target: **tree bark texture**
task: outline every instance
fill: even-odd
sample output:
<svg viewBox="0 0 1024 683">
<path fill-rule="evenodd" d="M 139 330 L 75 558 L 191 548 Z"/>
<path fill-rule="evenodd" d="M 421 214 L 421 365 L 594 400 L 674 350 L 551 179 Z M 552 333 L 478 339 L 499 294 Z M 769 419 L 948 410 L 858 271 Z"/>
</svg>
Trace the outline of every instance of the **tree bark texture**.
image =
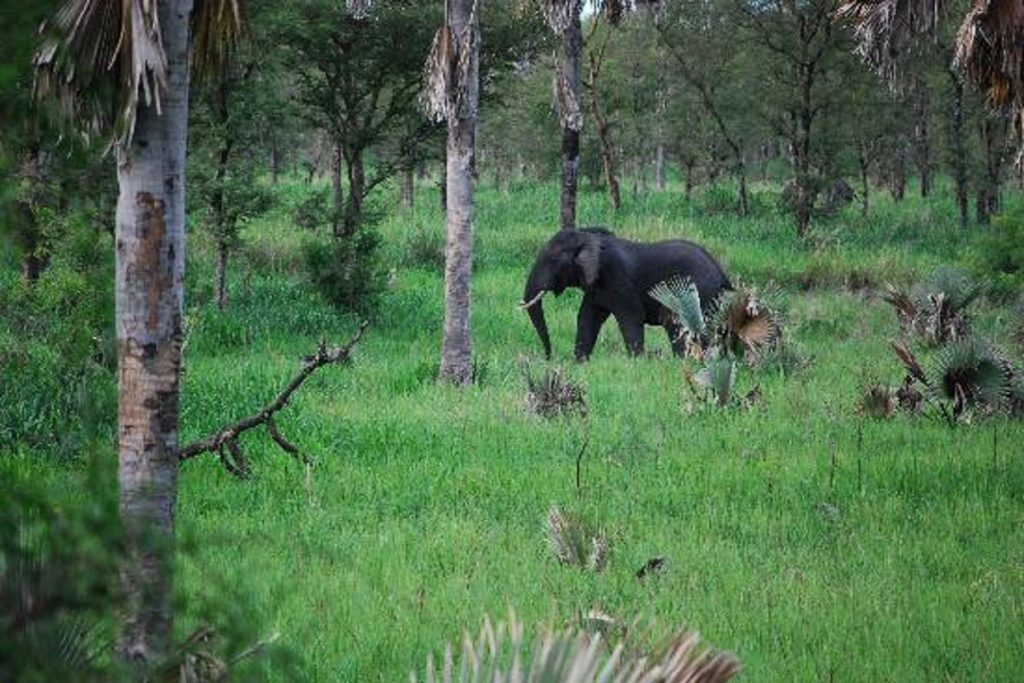
<svg viewBox="0 0 1024 683">
<path fill-rule="evenodd" d="M 578 183 L 580 168 L 580 129 L 574 122 L 563 120 L 562 143 L 561 212 L 561 228 L 575 228 L 576 220 Z M 564 48 L 563 61 L 561 67 L 570 95 L 575 103 L 581 103 L 581 75 L 582 31 L 580 18 L 578 10 L 564 32 L 563 41 Z"/>
<path fill-rule="evenodd" d="M 607 45 L 607 38 L 599 51 L 591 53 L 589 59 L 588 80 L 591 108 L 601 149 L 603 171 L 613 209 L 617 211 L 621 209 L 621 198 L 620 187 L 615 166 L 614 149 L 610 133 L 610 129 L 601 109 L 600 94 L 598 79 L 603 61 L 604 50 Z"/>
<path fill-rule="evenodd" d="M 476 7 L 477 0 L 448 0 L 449 25 L 454 36 L 470 35 L 467 79 L 461 110 L 448 120 L 446 179 L 447 214 L 446 218 L 445 315 L 439 375 L 440 379 L 460 385 L 472 382 L 471 293 L 471 276 L 473 243 L 475 142 L 477 107 L 479 96 L 479 17 Z"/>
<path fill-rule="evenodd" d="M 918 83 L 917 88 L 914 136 L 915 158 L 920 178 L 920 197 L 928 197 L 931 192 L 933 167 L 929 122 L 931 108 L 929 91 L 924 84 Z"/>
<path fill-rule="evenodd" d="M 968 184 L 968 164 L 964 136 L 964 86 L 959 73 L 956 69 L 950 66 L 947 72 L 952 83 L 951 132 L 951 164 L 953 168 L 955 195 L 960 217 L 961 227 L 965 229 L 968 225 L 969 207 Z"/>
<path fill-rule="evenodd" d="M 336 140 L 333 144 L 331 163 L 332 195 L 332 233 L 336 238 L 341 236 L 341 225 L 345 202 L 345 197 L 342 179 L 343 163 L 342 147 Z"/>
<path fill-rule="evenodd" d="M 122 574 L 125 602 L 118 652 L 126 661 L 143 668 L 160 660 L 168 652 L 172 623 L 174 529 L 178 468 L 179 374 L 182 337 L 184 268 L 185 162 L 188 103 L 188 59 L 191 0 L 165 0 L 157 6 L 167 62 L 167 80 L 160 114 L 140 101 L 134 140 L 118 154 L 119 195 L 116 224 L 116 329 L 119 365 L 119 465 L 120 509 L 126 537 L 126 559 Z"/>
</svg>

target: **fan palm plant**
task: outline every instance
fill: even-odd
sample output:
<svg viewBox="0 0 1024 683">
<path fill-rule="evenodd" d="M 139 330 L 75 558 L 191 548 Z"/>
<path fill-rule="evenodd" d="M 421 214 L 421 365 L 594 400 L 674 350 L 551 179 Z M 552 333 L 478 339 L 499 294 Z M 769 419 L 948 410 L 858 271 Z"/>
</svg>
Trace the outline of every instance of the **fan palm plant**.
<svg viewBox="0 0 1024 683">
<path fill-rule="evenodd" d="M 123 573 L 127 600 L 119 649 L 123 657 L 144 667 L 162 659 L 168 650 L 172 616 L 171 610 L 174 513 L 177 493 L 180 353 L 182 341 L 184 267 L 185 175 L 190 60 L 197 67 L 222 65 L 241 28 L 242 0 L 126 0 L 114 3 L 97 0 L 66 0 L 46 28 L 44 42 L 35 56 L 38 95 L 56 100 L 61 111 L 87 136 L 109 136 L 118 159 L 119 195 L 116 222 L 116 326 L 119 372 L 119 460 L 120 508 L 129 547 Z"/>
<path fill-rule="evenodd" d="M 649 656 L 634 651 L 621 642 L 613 648 L 600 636 L 571 630 L 549 631 L 537 639 L 531 651 L 526 651 L 523 625 L 512 615 L 508 625 L 500 623 L 495 627 L 486 619 L 475 641 L 467 634 L 458 657 L 449 644 L 439 668 L 430 656 L 427 661 L 425 680 L 429 683 L 479 682 L 504 681 L 511 683 L 596 683 L 600 681 L 616 681 L 620 683 L 725 683 L 741 670 L 740 662 L 732 654 L 719 652 L 703 644 L 697 633 L 681 631 L 657 655 Z M 418 681 L 416 672 L 411 674 L 411 681 Z"/>
</svg>

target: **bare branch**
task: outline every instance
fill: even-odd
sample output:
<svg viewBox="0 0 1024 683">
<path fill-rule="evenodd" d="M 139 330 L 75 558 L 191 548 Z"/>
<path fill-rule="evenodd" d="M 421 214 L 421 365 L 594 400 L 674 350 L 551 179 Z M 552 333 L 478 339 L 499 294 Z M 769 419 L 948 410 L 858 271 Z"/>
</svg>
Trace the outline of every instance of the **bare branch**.
<svg viewBox="0 0 1024 683">
<path fill-rule="evenodd" d="M 314 355 L 303 358 L 303 366 L 281 393 L 258 413 L 221 428 L 211 435 L 187 444 L 179 450 L 179 461 L 184 461 L 208 452 L 217 452 L 226 470 L 243 479 L 249 472 L 248 463 L 237 441 L 238 437 L 245 432 L 261 425 L 265 426 L 271 438 L 282 450 L 305 463 L 309 460 L 295 445 L 285 439 L 278 429 L 272 417 L 287 405 L 293 393 L 317 370 L 325 365 L 348 362 L 355 346 L 360 341 L 370 322 L 364 321 L 350 340 L 344 346 L 329 348 L 323 341 Z"/>
</svg>

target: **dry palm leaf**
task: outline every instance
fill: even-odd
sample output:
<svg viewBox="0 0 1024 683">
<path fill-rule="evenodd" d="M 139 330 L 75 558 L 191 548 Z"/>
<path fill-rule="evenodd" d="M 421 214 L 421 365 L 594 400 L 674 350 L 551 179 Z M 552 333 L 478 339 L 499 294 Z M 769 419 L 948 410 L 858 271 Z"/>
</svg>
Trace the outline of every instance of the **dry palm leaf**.
<svg viewBox="0 0 1024 683">
<path fill-rule="evenodd" d="M 536 640 L 531 653 L 524 655 L 524 627 L 512 614 L 508 626 L 501 622 L 494 628 L 486 617 L 476 641 L 465 635 L 458 663 L 449 644 L 439 671 L 431 656 L 427 659 L 426 683 L 453 683 L 457 681 L 506 681 L 510 683 L 594 683 L 613 680 L 622 683 L 725 683 L 741 670 L 740 662 L 730 653 L 719 652 L 703 644 L 696 633 L 684 631 L 678 633 L 660 653 L 650 656 L 628 649 L 622 641 L 611 650 L 602 635 L 568 630 L 559 632 L 549 631 Z M 415 671 L 410 679 L 418 681 Z"/>
<path fill-rule="evenodd" d="M 469 118 L 477 113 L 470 109 L 471 99 L 468 95 L 472 86 L 472 59 L 475 48 L 474 43 L 479 40 L 478 29 L 475 21 L 470 21 L 463 29 L 456 31 L 446 24 L 437 31 L 424 67 L 424 88 L 420 95 L 420 103 L 428 117 L 435 122 L 450 121 L 456 118 Z M 474 2 L 473 13 L 478 12 L 478 5 Z"/>
<path fill-rule="evenodd" d="M 126 144 L 133 135 L 141 91 L 142 102 L 160 112 L 162 95 L 167 85 L 167 57 L 164 50 L 158 14 L 159 0 L 66 0 L 53 19 L 42 27 L 43 43 L 32 59 L 36 70 L 36 97 L 55 99 L 62 115 L 88 137 L 104 135 L 112 130 L 115 143 Z M 192 31 L 194 38 L 193 61 L 201 66 L 222 64 L 228 53 L 230 43 L 241 33 L 241 0 L 196 0 L 192 18 Z"/>
</svg>

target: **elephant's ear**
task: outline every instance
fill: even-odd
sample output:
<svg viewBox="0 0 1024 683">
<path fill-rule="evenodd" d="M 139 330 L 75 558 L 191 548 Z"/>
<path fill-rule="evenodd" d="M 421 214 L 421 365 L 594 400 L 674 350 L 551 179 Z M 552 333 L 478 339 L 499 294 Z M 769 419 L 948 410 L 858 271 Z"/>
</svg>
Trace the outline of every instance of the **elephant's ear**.
<svg viewBox="0 0 1024 683">
<path fill-rule="evenodd" d="M 582 271 L 585 285 L 589 287 L 594 285 L 599 275 L 600 259 L 600 239 L 597 235 L 584 233 L 583 236 L 583 243 L 576 256 L 576 261 Z"/>
</svg>

